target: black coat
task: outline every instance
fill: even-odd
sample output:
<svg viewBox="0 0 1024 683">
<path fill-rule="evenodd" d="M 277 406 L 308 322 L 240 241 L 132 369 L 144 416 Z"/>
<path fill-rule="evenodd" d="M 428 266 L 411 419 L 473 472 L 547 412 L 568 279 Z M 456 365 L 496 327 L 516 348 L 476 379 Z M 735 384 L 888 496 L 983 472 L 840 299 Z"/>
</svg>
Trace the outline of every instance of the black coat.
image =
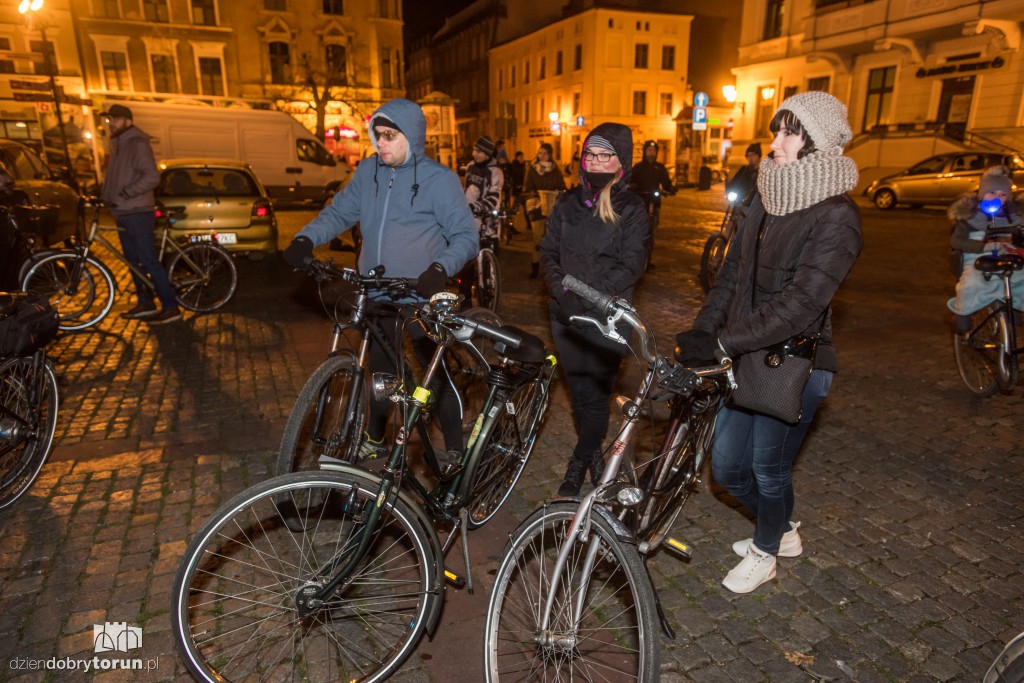
<svg viewBox="0 0 1024 683">
<path fill-rule="evenodd" d="M 767 216 L 758 262 L 755 310 L 751 310 L 751 292 L 754 282 L 754 258 L 758 229 L 765 212 L 759 196 L 755 198 L 732 242 L 724 264 L 693 326 L 716 335 L 724 350 L 732 357 L 781 342 L 793 336 L 817 334 L 823 313 L 860 254 L 862 243 L 859 209 L 846 194 L 829 198 L 815 205 L 785 216 Z M 814 367 L 836 371 L 836 354 L 831 343 L 831 309 L 818 346 Z"/>
</svg>

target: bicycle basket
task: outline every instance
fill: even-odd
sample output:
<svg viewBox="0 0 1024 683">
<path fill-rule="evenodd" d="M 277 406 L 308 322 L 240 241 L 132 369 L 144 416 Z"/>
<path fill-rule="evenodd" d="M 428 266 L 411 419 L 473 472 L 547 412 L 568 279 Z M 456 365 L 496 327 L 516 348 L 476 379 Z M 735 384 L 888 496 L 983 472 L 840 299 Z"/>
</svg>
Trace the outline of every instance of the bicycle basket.
<svg viewBox="0 0 1024 683">
<path fill-rule="evenodd" d="M 558 197 L 561 193 L 557 191 L 541 190 L 537 190 L 539 199 L 541 211 L 543 216 L 550 216 Z"/>
<path fill-rule="evenodd" d="M 59 322 L 58 313 L 52 307 L 44 295 L 19 293 L 0 295 L 0 300 L 9 313 L 0 319 L 0 356 L 21 356 L 30 355 L 53 339 L 57 334 Z"/>
</svg>

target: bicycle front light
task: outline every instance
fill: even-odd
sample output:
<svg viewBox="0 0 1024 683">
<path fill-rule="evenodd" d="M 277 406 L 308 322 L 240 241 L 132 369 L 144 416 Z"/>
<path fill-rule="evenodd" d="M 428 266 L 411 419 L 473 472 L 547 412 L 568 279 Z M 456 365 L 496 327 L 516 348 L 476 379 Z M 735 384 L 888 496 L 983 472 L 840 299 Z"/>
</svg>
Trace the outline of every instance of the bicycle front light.
<svg viewBox="0 0 1024 683">
<path fill-rule="evenodd" d="M 620 504 L 626 507 L 631 507 L 636 505 L 643 501 L 644 497 L 643 491 L 640 488 L 632 486 L 624 486 L 616 493 L 616 498 Z"/>
<path fill-rule="evenodd" d="M 402 388 L 402 384 L 397 376 L 389 373 L 379 373 L 373 373 L 372 380 L 372 389 L 375 400 L 380 401 L 388 399 L 395 394 Z"/>
<path fill-rule="evenodd" d="M 726 197 L 728 202 L 732 203 L 736 201 L 737 197 L 738 196 L 736 192 L 728 192 Z"/>
</svg>

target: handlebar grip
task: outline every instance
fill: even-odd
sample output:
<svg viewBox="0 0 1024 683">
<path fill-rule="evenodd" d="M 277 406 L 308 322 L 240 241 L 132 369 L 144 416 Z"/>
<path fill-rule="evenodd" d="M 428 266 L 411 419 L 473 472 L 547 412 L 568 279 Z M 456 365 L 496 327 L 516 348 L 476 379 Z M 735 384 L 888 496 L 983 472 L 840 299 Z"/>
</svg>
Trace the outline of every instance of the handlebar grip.
<svg viewBox="0 0 1024 683">
<path fill-rule="evenodd" d="M 614 298 L 598 291 L 592 288 L 571 275 L 565 275 L 562 280 L 562 284 L 565 289 L 572 291 L 584 299 L 595 305 L 604 314 L 610 314 L 615 307 Z"/>
<path fill-rule="evenodd" d="M 459 317 L 458 322 L 496 341 L 505 343 L 510 349 L 518 350 L 523 340 L 522 336 L 515 334 L 503 329 L 496 328 L 478 320 L 464 317 Z"/>
</svg>

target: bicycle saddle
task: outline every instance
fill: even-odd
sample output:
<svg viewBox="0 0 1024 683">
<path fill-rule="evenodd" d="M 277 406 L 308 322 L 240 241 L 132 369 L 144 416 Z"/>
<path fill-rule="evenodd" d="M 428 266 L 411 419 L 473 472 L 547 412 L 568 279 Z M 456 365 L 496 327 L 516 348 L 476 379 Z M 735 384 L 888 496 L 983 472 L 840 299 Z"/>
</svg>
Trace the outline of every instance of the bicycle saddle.
<svg viewBox="0 0 1024 683">
<path fill-rule="evenodd" d="M 1011 271 L 1017 271 L 1024 268 L 1024 258 L 1015 255 L 1005 254 L 1000 255 L 984 255 L 979 257 L 974 263 L 974 267 L 980 271 L 988 273 L 994 272 Z"/>
<path fill-rule="evenodd" d="M 501 355 L 516 361 L 526 363 L 539 363 L 544 361 L 547 355 L 543 341 L 539 338 L 517 327 L 510 325 L 504 325 L 499 329 L 523 338 L 518 349 L 511 349 L 501 342 L 495 343 L 495 350 Z"/>
</svg>

